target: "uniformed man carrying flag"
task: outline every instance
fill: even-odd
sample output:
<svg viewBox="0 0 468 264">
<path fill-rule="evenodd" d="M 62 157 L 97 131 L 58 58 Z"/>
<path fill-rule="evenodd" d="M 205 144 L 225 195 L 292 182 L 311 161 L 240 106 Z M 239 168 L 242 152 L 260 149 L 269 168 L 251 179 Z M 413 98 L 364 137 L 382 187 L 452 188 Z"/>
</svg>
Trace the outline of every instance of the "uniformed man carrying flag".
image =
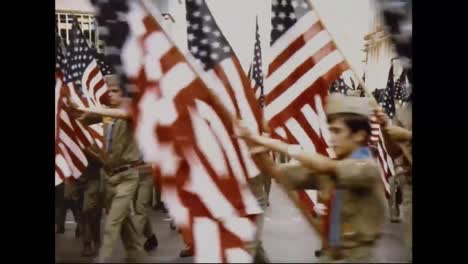
<svg viewBox="0 0 468 264">
<path fill-rule="evenodd" d="M 253 143 L 287 155 L 299 161 L 300 165 L 277 165 L 279 170 L 283 172 L 295 189 L 318 189 L 329 182 L 334 183 L 340 194 L 334 202 L 331 209 L 330 241 L 338 248 L 342 261 L 373 261 L 373 254 L 376 242 L 381 233 L 384 221 L 385 199 L 378 166 L 372 157 L 370 150 L 367 145 L 371 130 L 369 121 L 374 105 L 369 98 L 347 97 L 338 94 L 329 96 L 326 110 L 331 134 L 331 146 L 334 150 L 337 158 L 333 159 L 305 150 L 300 150 L 290 145 L 268 137 L 253 134 L 241 125 L 239 135 Z M 327 262 L 334 260 L 336 256 L 329 251 L 325 250 L 321 260 Z"/>
</svg>

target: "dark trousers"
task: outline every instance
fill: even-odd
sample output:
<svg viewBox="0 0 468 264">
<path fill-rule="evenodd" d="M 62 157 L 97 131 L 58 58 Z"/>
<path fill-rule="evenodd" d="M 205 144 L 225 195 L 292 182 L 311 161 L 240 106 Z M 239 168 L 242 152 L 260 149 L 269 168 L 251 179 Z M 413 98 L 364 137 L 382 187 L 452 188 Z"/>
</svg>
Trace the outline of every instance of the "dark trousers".
<svg viewBox="0 0 468 264">
<path fill-rule="evenodd" d="M 81 205 L 80 200 L 68 199 L 64 198 L 64 184 L 60 184 L 62 185 L 57 186 L 55 190 L 55 221 L 57 225 L 57 230 L 64 230 L 67 210 L 70 209 L 72 212 L 75 222 L 79 225 L 80 221 L 80 217 Z"/>
<path fill-rule="evenodd" d="M 81 223 L 82 237 L 84 245 L 92 243 L 97 246 L 100 244 L 100 231 L 102 215 L 102 205 L 100 187 L 100 182 L 97 178 L 92 180 L 89 180 L 83 184 L 83 204 L 81 212 Z"/>
</svg>

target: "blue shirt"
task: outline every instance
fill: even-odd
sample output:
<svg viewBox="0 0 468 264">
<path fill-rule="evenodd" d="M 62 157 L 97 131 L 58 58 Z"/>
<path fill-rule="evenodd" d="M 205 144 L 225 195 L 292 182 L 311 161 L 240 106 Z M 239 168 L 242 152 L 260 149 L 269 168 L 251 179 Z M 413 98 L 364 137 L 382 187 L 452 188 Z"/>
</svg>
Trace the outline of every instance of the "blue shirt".
<svg viewBox="0 0 468 264">
<path fill-rule="evenodd" d="M 110 147 L 112 136 L 112 130 L 115 123 L 115 119 L 112 119 L 112 121 L 109 126 L 107 130 L 106 139 L 106 143 L 105 148 L 106 146 L 105 150 L 107 154 L 108 153 L 110 149 Z"/>
<path fill-rule="evenodd" d="M 340 227 L 340 214 L 341 210 L 342 194 L 340 190 L 336 189 L 335 194 L 333 198 L 331 206 L 332 206 L 331 211 L 330 219 L 329 242 L 329 246 L 336 247 L 340 245 L 340 234 L 341 236 Z M 369 147 L 361 147 L 354 151 L 349 158 L 354 159 L 367 159 L 372 158 L 372 154 Z"/>
</svg>

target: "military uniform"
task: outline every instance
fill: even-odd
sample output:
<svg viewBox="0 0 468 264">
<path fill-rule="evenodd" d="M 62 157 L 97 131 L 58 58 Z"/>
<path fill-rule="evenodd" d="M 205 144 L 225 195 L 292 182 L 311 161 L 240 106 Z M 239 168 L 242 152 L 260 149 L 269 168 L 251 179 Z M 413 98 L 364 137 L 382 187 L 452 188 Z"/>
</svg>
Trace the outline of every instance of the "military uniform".
<svg viewBox="0 0 468 264">
<path fill-rule="evenodd" d="M 140 152 L 134 138 L 130 122 L 123 119 L 114 119 L 110 122 L 104 122 L 104 131 L 106 136 L 104 169 L 106 182 L 107 202 L 108 213 L 105 223 L 103 240 L 100 253 L 99 261 L 104 261 L 110 257 L 117 240 L 120 234 L 123 243 L 128 255 L 129 260 L 136 261 L 144 254 L 142 229 L 136 216 L 133 204 L 139 183 L 140 177 L 138 166 L 142 164 L 140 160 Z"/>
<path fill-rule="evenodd" d="M 328 245 L 338 250 L 341 256 L 339 262 L 375 262 L 373 254 L 375 250 L 376 241 L 380 236 L 383 228 L 385 212 L 385 193 L 381 186 L 380 171 L 378 165 L 373 158 L 368 147 L 359 147 L 347 158 L 336 161 L 336 175 L 319 175 L 315 172 L 300 165 L 292 164 L 280 164 L 280 169 L 290 181 L 292 189 L 316 189 L 321 190 L 328 189 L 331 183 L 335 186 L 334 198 L 330 209 L 328 208 L 330 215 L 330 229 L 328 233 Z M 345 97 L 341 95 L 329 95 L 326 114 L 343 113 L 353 113 L 370 116 L 374 104 L 366 98 L 352 97 Z M 336 261 L 332 256 L 332 251 L 326 249 L 319 261 L 327 263 Z"/>
<path fill-rule="evenodd" d="M 321 189 L 330 180 L 334 181 L 341 194 L 341 204 L 339 214 L 339 225 L 341 250 L 346 260 L 351 261 L 372 261 L 372 251 L 383 227 L 385 208 L 384 204 L 385 200 L 383 191 L 381 187 L 380 174 L 378 167 L 372 159 L 362 160 L 347 159 L 339 161 L 338 166 L 338 174 L 330 177 L 324 176 L 317 176 L 311 171 L 299 165 L 281 165 L 282 171 L 291 182 L 293 189 Z M 326 262 L 331 260 L 326 254 L 322 260 Z"/>
</svg>

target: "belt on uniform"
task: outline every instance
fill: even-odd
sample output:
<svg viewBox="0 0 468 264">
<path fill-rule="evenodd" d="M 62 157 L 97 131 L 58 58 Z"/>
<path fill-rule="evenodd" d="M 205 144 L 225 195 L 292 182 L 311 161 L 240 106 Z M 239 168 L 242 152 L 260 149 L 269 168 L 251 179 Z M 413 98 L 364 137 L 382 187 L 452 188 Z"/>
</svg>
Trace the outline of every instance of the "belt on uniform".
<svg viewBox="0 0 468 264">
<path fill-rule="evenodd" d="M 109 175 L 114 175 L 122 172 L 136 167 L 144 164 L 144 162 L 140 160 L 138 161 L 130 162 L 130 163 L 114 168 L 110 168 L 106 169 Z"/>
</svg>

